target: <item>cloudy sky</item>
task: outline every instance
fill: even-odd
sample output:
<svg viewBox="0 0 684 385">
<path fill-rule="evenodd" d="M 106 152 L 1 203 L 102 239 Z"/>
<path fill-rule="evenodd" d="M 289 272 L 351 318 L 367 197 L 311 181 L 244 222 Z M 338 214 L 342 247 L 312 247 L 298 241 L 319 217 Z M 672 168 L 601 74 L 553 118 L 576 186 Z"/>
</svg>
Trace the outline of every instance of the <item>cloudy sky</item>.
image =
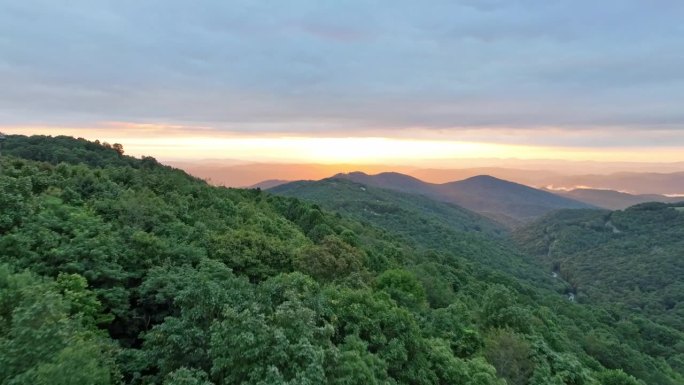
<svg viewBox="0 0 684 385">
<path fill-rule="evenodd" d="M 8 132 L 66 134 L 123 141 L 133 151 L 169 156 L 181 143 L 190 144 L 189 157 L 257 157 L 265 152 L 284 159 L 309 150 L 307 157 L 323 156 L 336 148 L 336 161 L 357 150 L 359 159 L 367 157 L 527 156 L 585 158 L 684 160 L 684 113 L 684 2 L 680 0 L 548 0 L 350 1 L 328 0 L 269 1 L 110 1 L 0 0 L 0 130 Z M 373 154 L 381 146 L 387 154 Z"/>
</svg>

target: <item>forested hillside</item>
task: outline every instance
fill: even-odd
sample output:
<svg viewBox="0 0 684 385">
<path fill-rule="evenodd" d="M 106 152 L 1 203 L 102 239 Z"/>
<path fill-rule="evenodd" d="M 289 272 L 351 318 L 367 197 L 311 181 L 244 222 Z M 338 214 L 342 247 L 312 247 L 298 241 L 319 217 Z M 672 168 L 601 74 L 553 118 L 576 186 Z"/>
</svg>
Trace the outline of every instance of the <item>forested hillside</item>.
<svg viewBox="0 0 684 385">
<path fill-rule="evenodd" d="M 474 176 L 463 180 L 439 184 L 428 183 L 407 175 L 393 172 L 387 172 L 374 175 L 369 175 L 359 172 L 340 174 L 336 178 L 343 178 L 367 185 L 403 192 L 422 195 L 441 201 L 452 203 L 489 217 L 511 228 L 530 221 L 555 210 L 571 208 L 593 208 L 590 204 L 559 196 L 547 191 L 535 189 L 531 187 L 485 175 Z"/>
<path fill-rule="evenodd" d="M 681 372 L 684 368 L 684 283 L 684 204 L 645 203 L 620 211 L 603 211 L 583 210 L 563 211 L 549 216 L 519 231 L 515 236 L 520 244 L 571 285 L 578 301 L 613 308 L 621 313 L 633 315 L 636 327 L 629 332 L 650 335 L 651 342 L 642 348 L 646 351 L 659 353 Z"/>
<path fill-rule="evenodd" d="M 468 243 L 435 253 L 418 238 L 407 242 L 400 235 L 296 199 L 276 196 L 261 191 L 216 188 L 147 157 L 139 160 L 122 155 L 122 150 L 68 138 L 31 138 L 9 136 L 0 163 L 0 384 L 388 384 L 547 385 L 682 384 L 682 368 L 662 358 L 678 347 L 659 340 L 653 345 L 670 351 L 649 350 L 642 347 L 652 336 L 641 334 L 640 323 L 608 308 L 570 303 L 562 296 L 463 258 Z"/>
<path fill-rule="evenodd" d="M 298 198 L 318 204 L 322 207 L 374 225 L 391 232 L 416 248 L 431 251 L 454 253 L 479 265 L 495 268 L 543 285 L 548 285 L 552 279 L 521 253 L 516 252 L 507 240 L 508 230 L 502 225 L 492 220 L 453 204 L 427 198 L 423 195 L 404 193 L 355 182 L 344 178 L 329 178 L 318 181 L 299 181 L 276 186 L 268 191 L 276 194 Z"/>
<path fill-rule="evenodd" d="M 517 237 L 522 244 L 570 281 L 578 291 L 577 296 L 579 300 L 614 302 L 653 315 L 679 329 L 684 331 L 684 283 L 681 278 L 684 273 L 684 204 L 645 203 L 620 211 L 567 211 L 552 215 L 518 232 Z"/>
</svg>

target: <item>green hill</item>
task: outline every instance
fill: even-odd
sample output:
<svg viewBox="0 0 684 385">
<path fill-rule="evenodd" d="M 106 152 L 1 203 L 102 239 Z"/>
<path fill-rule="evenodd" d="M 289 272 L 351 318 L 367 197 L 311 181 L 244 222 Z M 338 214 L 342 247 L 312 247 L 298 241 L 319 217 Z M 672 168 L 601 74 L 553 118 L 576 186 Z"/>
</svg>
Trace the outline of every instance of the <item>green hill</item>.
<svg viewBox="0 0 684 385">
<path fill-rule="evenodd" d="M 594 208 L 591 205 L 517 183 L 511 182 L 485 175 L 481 175 L 458 181 L 444 184 L 442 188 L 444 196 L 451 197 L 456 203 L 463 202 L 464 207 L 468 207 L 475 211 L 491 215 L 495 215 L 510 217 L 522 222 L 526 222 L 550 212 L 560 209 Z"/>
<path fill-rule="evenodd" d="M 684 300 L 684 287 L 680 277 L 684 276 L 684 216 L 675 204 L 645 203 L 620 211 L 568 211 L 549 216 L 518 232 L 517 239 L 529 250 L 570 280 L 578 289 L 578 299 L 619 303 L 646 313 L 657 314 L 668 320 L 668 314 L 680 320 L 671 325 L 684 330 L 684 307 L 677 308 Z"/>
<path fill-rule="evenodd" d="M 359 172 L 340 174 L 336 178 L 343 178 L 367 185 L 409 193 L 423 195 L 440 201 L 452 203 L 489 217 L 499 222 L 512 227 L 528 222 L 543 215 L 555 210 L 571 208 L 594 208 L 591 205 L 556 195 L 547 191 L 535 189 L 521 184 L 511 182 L 485 175 L 475 176 L 464 180 L 440 184 L 427 183 L 407 175 L 391 172 L 369 175 Z"/>
<path fill-rule="evenodd" d="M 617 323 L 611 309 L 570 303 L 563 296 L 460 257 L 461 249 L 434 253 L 418 239 L 408 242 L 391 231 L 298 200 L 261 192 L 213 187 L 180 171 L 160 165 L 153 158 L 133 159 L 104 146 L 66 138 L 28 138 L 14 136 L 0 163 L 0 384 L 455 384 L 478 385 L 529 384 L 595 385 L 600 384 L 682 384 L 681 369 L 666 364 L 662 353 L 637 349 L 646 336 L 624 337 L 638 325 L 626 318 Z M 39 151 L 40 160 L 25 150 L 28 145 Z"/>
<path fill-rule="evenodd" d="M 456 253 L 481 266 L 488 266 L 510 273 L 528 283 L 533 283 L 538 291 L 543 292 L 542 288 L 550 287 L 547 280 L 553 280 L 550 267 L 543 261 L 536 263 L 510 243 L 507 234 L 486 218 L 454 205 L 430 199 L 422 195 L 402 193 L 353 182 L 346 179 L 331 178 L 319 181 L 300 181 L 278 186 L 268 191 L 311 201 L 331 210 L 366 221 L 399 236 L 417 246 L 448 253 Z M 682 334 L 669 328 L 665 333 L 667 340 L 653 340 L 650 334 L 661 326 L 650 322 L 644 323 L 643 319 L 624 309 L 618 309 L 612 316 L 622 324 L 635 324 L 642 334 L 637 338 L 632 334 L 619 337 L 635 343 L 630 347 L 613 347 L 624 354 L 627 349 L 648 349 L 656 355 L 669 360 L 680 369 Z M 605 211 L 592 210 L 570 210 L 560 211 L 558 216 L 601 216 Z M 575 282 L 568 278 L 569 282 L 557 278 L 555 288 L 561 295 L 576 291 Z M 587 347 L 598 350 L 597 345 L 608 344 L 603 340 L 599 343 L 594 341 L 595 335 L 579 337 Z M 615 367 L 624 367 L 630 360 L 603 357 L 604 361 Z M 580 241 L 568 235 L 566 239 L 569 247 Z M 600 311 L 613 308 L 611 303 L 600 303 Z M 530 240 L 543 240 L 543 235 L 530 233 Z M 577 295 L 582 301 L 585 294 L 581 292 Z M 404 186 L 411 186 L 410 179 Z M 670 277 L 677 280 L 677 274 Z M 524 232 L 519 230 L 517 237 Z M 390 179 L 394 175 L 386 174 Z M 665 263 L 657 266 L 669 266 Z"/>
<path fill-rule="evenodd" d="M 519 230 L 516 237 L 521 245 L 548 267 L 557 271 L 560 276 L 571 284 L 579 302 L 614 308 L 624 314 L 630 314 L 639 319 L 639 327 L 633 333 L 652 333 L 654 346 L 644 346 L 645 351 L 658 351 L 675 366 L 682 368 L 684 363 L 684 341 L 681 336 L 684 326 L 684 223 L 684 204 L 645 203 L 620 211 L 565 211 L 550 215 L 527 227 Z"/>
<path fill-rule="evenodd" d="M 319 181 L 305 181 L 293 182 L 273 187 L 268 191 L 278 194 L 298 197 L 319 203 L 330 209 L 355 215 L 364 220 L 381 219 L 390 227 L 392 219 L 398 220 L 402 216 L 418 216 L 414 219 L 422 218 L 433 220 L 446 227 L 463 232 L 478 233 L 495 238 L 507 233 L 507 229 L 501 225 L 487 218 L 453 204 L 437 201 L 420 195 L 404 193 L 370 186 L 345 179 L 335 178 L 330 178 Z M 421 223 L 404 223 L 405 229 Z"/>
<path fill-rule="evenodd" d="M 355 182 L 344 178 L 330 178 L 318 181 L 301 181 L 288 183 L 274 187 L 268 191 L 280 195 L 295 197 L 315 203 L 326 209 L 338 212 L 389 231 L 418 249 L 440 252 L 454 253 L 476 263 L 500 269 L 546 286 L 551 279 L 527 260 L 524 255 L 515 251 L 507 241 L 508 230 L 497 222 L 451 203 L 443 202 L 420 195 L 400 192 Z"/>
</svg>

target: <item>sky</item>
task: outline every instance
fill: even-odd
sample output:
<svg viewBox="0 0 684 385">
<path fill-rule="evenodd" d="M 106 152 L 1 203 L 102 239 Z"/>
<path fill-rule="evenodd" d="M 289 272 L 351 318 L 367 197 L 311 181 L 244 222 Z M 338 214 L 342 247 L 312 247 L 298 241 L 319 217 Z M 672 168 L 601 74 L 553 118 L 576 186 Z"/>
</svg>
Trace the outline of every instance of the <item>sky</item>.
<svg viewBox="0 0 684 385">
<path fill-rule="evenodd" d="M 226 158 L 271 161 L 359 162 L 404 162 L 466 158 L 545 158 L 624 161 L 684 161 L 684 4 L 681 0 L 516 0 L 346 1 L 334 0 L 256 1 L 108 1 L 0 0 L 0 132 L 27 134 L 64 134 L 123 143 L 129 154 L 178 159 Z"/>
</svg>

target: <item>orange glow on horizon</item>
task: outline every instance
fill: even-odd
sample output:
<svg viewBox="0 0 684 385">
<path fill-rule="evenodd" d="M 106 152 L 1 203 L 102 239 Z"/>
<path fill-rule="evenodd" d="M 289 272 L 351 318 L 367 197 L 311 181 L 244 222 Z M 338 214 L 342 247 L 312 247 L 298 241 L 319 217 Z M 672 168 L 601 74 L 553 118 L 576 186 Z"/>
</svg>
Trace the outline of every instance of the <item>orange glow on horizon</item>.
<svg viewBox="0 0 684 385">
<path fill-rule="evenodd" d="M 591 148 L 536 146 L 444 139 L 413 139 L 405 137 L 319 137 L 276 134 L 272 133 L 241 133 L 221 131 L 203 127 L 188 127 L 172 125 L 111 122 L 97 128 L 33 127 L 9 127 L 0 129 L 10 134 L 35 135 L 65 135 L 122 144 L 127 154 L 134 156 L 148 155 L 164 160 L 231 159 L 235 160 L 285 163 L 290 162 L 330 164 L 372 164 L 395 163 L 411 164 L 415 162 L 440 165 L 449 160 L 482 158 L 517 159 L 542 159 L 647 162 L 675 162 L 684 160 L 681 148 Z"/>
</svg>

